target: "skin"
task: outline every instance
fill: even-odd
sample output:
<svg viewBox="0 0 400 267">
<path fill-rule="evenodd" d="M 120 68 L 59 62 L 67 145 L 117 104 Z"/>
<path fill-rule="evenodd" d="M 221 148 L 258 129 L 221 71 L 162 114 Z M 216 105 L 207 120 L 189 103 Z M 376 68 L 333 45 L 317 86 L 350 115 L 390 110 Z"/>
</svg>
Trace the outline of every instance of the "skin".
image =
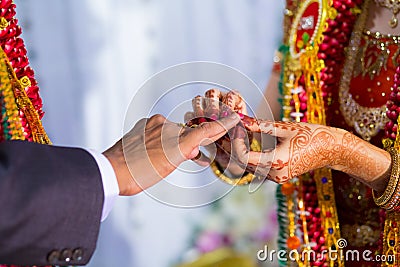
<svg viewBox="0 0 400 267">
<path fill-rule="evenodd" d="M 167 176 L 172 172 L 184 161 L 196 158 L 199 153 L 199 145 L 208 145 L 225 135 L 229 129 L 233 128 L 240 120 L 236 114 L 230 114 L 232 115 L 216 121 L 203 123 L 196 128 L 183 127 L 173 122 L 169 121 L 161 115 L 156 115 L 148 119 L 142 119 L 118 142 L 103 153 L 109 160 L 115 172 L 120 190 L 120 195 L 128 196 L 136 194 L 155 184 Z"/>
<path fill-rule="evenodd" d="M 205 92 L 205 97 L 196 96 L 192 101 L 193 112 L 187 112 L 185 115 L 185 121 L 187 122 L 199 118 L 208 118 L 215 119 L 221 117 L 225 117 L 233 113 L 231 111 L 236 111 L 240 113 L 247 114 L 247 111 L 245 103 L 239 93 L 233 91 L 226 93 L 222 93 L 219 89 L 213 88 Z M 236 162 L 232 161 L 230 156 L 231 146 L 231 142 L 225 138 L 224 139 L 220 139 L 217 145 L 211 144 L 206 147 L 210 155 L 214 155 L 219 164 L 224 168 L 228 168 L 230 172 L 233 176 L 241 176 L 245 170 Z M 210 164 L 212 160 L 204 155 L 200 159 L 196 161 L 199 165 L 205 166 Z"/>
<path fill-rule="evenodd" d="M 296 176 L 300 175 L 312 170 L 323 167 L 327 167 L 344 172 L 361 181 L 378 191 L 383 191 L 386 183 L 388 169 L 390 169 L 391 159 L 389 153 L 384 150 L 380 149 L 344 130 L 326 126 L 306 123 L 259 121 L 244 120 L 243 124 L 249 130 L 260 132 L 278 137 L 278 144 L 274 151 L 255 152 L 249 151 L 245 144 L 243 137 L 243 128 L 235 130 L 235 134 L 233 144 L 233 153 L 241 163 L 245 163 L 258 166 L 262 163 L 266 167 L 259 167 L 257 171 L 265 174 L 268 170 L 263 170 L 263 168 L 271 168 L 268 174 L 269 178 L 274 181 L 280 183 L 284 183 Z M 274 158 L 273 162 L 270 158 Z"/>
<path fill-rule="evenodd" d="M 232 154 L 230 160 L 234 162 L 234 168 L 250 171 L 268 178 L 278 183 L 284 183 L 296 176 L 323 167 L 327 167 L 344 172 L 348 174 L 371 187 L 378 192 L 383 192 L 390 172 L 391 160 L 389 153 L 384 150 L 380 149 L 342 129 L 315 124 L 261 120 L 256 120 L 242 114 L 241 124 L 233 129 L 232 147 L 224 151 Z M 278 142 L 276 148 L 258 152 L 250 151 L 248 144 L 248 136 L 245 130 L 275 136 Z M 220 115 L 223 106 L 227 103 L 232 110 L 241 113 L 237 108 L 243 100 L 236 94 L 235 98 L 230 97 L 231 101 L 220 104 Z M 214 93 L 207 92 L 206 96 L 218 96 L 221 102 L 225 95 L 212 89 Z M 208 110 L 207 101 L 203 102 L 202 110 Z M 226 158 L 220 159 L 217 152 L 216 161 L 226 161 Z M 192 114 L 202 114 L 198 110 Z"/>
</svg>

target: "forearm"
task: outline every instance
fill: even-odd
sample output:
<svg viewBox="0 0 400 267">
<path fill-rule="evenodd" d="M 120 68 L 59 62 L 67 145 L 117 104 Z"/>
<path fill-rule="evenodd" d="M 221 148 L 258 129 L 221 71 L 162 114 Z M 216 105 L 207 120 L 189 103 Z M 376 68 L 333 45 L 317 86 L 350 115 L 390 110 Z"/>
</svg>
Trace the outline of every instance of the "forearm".
<svg viewBox="0 0 400 267">
<path fill-rule="evenodd" d="M 391 158 L 389 153 L 363 140 L 349 132 L 342 129 L 312 124 L 299 124 L 289 127 L 291 130 L 296 129 L 296 133 L 290 143 L 289 150 L 289 177 L 293 177 L 304 173 L 311 170 L 323 167 L 328 167 L 348 174 L 371 187 L 375 190 L 380 192 L 384 190 L 390 172 Z M 291 124 L 285 123 L 284 125 L 287 127 Z"/>
<path fill-rule="evenodd" d="M 366 184 L 378 192 L 384 191 L 390 174 L 391 164 L 391 158 L 389 153 L 369 143 L 346 131 L 333 128 L 338 132 L 340 137 L 336 140 L 338 141 L 333 148 L 337 152 L 337 156 L 332 163 L 331 167 L 336 170 L 345 172 Z"/>
</svg>

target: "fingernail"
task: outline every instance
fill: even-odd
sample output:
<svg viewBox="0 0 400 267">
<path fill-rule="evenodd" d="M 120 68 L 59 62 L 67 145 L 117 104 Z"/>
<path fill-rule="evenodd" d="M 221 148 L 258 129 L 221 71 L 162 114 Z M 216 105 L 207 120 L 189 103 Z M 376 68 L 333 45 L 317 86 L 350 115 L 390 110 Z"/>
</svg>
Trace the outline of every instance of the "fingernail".
<svg viewBox="0 0 400 267">
<path fill-rule="evenodd" d="M 216 114 L 212 114 L 210 117 L 210 119 L 214 121 L 218 119 L 218 116 Z"/>
</svg>

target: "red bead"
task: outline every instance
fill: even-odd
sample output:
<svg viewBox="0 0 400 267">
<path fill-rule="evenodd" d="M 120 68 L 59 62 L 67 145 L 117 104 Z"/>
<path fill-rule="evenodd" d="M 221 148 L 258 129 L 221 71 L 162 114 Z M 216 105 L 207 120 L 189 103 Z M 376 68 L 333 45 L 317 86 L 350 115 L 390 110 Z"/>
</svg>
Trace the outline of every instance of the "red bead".
<svg viewBox="0 0 400 267">
<path fill-rule="evenodd" d="M 331 38 L 330 43 L 331 46 L 337 46 L 339 43 L 337 39 L 333 38 Z"/>
<path fill-rule="evenodd" d="M 389 98 L 390 100 L 395 101 L 396 101 L 397 97 L 396 98 L 396 93 L 395 92 L 391 92 Z"/>
<path fill-rule="evenodd" d="M 339 9 L 341 5 L 342 4 L 338 1 L 334 1 L 333 3 L 333 7 L 336 9 Z"/>
<path fill-rule="evenodd" d="M 317 231 L 312 234 L 312 235 L 314 239 L 320 238 L 318 237 L 322 234 L 318 231 Z"/>
<path fill-rule="evenodd" d="M 355 4 L 352 0 L 346 0 L 345 3 L 348 7 L 348 8 L 352 8 L 356 5 Z"/>
<path fill-rule="evenodd" d="M 288 238 L 286 243 L 288 248 L 294 250 L 292 249 L 297 249 L 300 245 L 301 244 L 299 238 L 295 236 L 293 236 Z"/>
<path fill-rule="evenodd" d="M 293 184 L 289 182 L 289 183 L 282 184 L 281 189 L 281 191 L 283 195 L 288 196 L 292 195 L 295 189 L 295 188 Z"/>
<path fill-rule="evenodd" d="M 400 101 L 400 92 L 397 92 L 396 96 L 396 100 L 399 101 Z"/>
<path fill-rule="evenodd" d="M 321 266 L 323 262 L 322 262 L 318 260 L 314 262 L 313 265 L 313 266 L 317 266 L 317 267 Z M 321 256 L 319 255 L 321 254 L 317 254 L 316 258 L 318 259 L 318 255 Z"/>
</svg>

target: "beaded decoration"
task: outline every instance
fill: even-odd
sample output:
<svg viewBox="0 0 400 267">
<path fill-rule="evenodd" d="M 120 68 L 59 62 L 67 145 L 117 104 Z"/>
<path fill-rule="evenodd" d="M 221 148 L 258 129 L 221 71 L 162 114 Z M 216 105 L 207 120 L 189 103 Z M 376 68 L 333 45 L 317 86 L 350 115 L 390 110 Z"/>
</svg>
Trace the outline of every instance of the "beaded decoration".
<svg viewBox="0 0 400 267">
<path fill-rule="evenodd" d="M 7 86 L 1 88 L 1 100 L 4 105 L 2 108 L 2 136 L 1 140 L 18 139 L 31 141 L 48 144 L 51 143 L 44 130 L 40 120 L 43 115 L 42 106 L 42 101 L 38 93 L 39 89 L 36 82 L 33 71 L 29 64 L 27 53 L 23 40 L 19 37 L 21 33 L 21 29 L 15 16 L 16 12 L 15 10 L 16 6 L 11 0 L 0 0 L 0 45 L 2 49 L 1 56 L 2 71 L 1 76 L 2 80 Z M 17 112 L 19 117 L 17 120 Z"/>
<path fill-rule="evenodd" d="M 293 20 L 288 44 L 289 50 L 284 56 L 282 80 L 280 86 L 283 97 L 283 121 L 301 121 L 322 124 L 326 124 L 326 110 L 331 102 L 332 91 L 337 85 L 336 77 L 340 77 L 340 70 L 336 67 L 344 61 L 344 54 L 338 52 L 343 50 L 347 45 L 357 16 L 361 11 L 359 7 L 362 1 L 298 1 L 298 14 Z M 282 196 L 287 185 L 278 186 L 277 193 L 279 208 L 278 218 L 280 223 L 286 223 L 285 227 L 280 226 L 280 234 L 278 242 L 280 249 L 292 249 L 291 243 L 297 244 L 290 234 L 294 232 L 294 228 L 298 226 L 297 234 L 302 239 L 300 252 L 311 248 L 318 255 L 322 250 L 327 249 L 337 250 L 337 242 L 340 238 L 339 222 L 337 213 L 331 173 L 329 169 L 324 168 L 302 176 L 292 182 L 294 189 L 292 195 L 286 195 L 286 202 Z M 298 266 L 318 266 L 325 264 L 332 266 L 345 266 L 342 258 L 335 260 L 324 258 L 309 262 L 305 259 L 301 262 L 297 261 Z M 294 215 L 299 223 L 294 226 L 291 222 Z M 290 208 L 294 198 L 296 202 L 296 209 Z M 281 266 L 287 266 L 288 262 L 280 262 Z M 287 214 L 286 218 L 281 210 L 285 209 Z M 299 34 L 299 29 L 304 30 Z M 312 198 L 316 195 L 317 199 Z"/>
<path fill-rule="evenodd" d="M 384 227 L 383 238 L 383 254 L 388 258 L 386 262 L 382 263 L 382 267 L 385 266 L 395 267 L 400 265 L 400 244 L 399 240 L 400 234 L 400 228 L 398 224 L 400 221 L 399 207 L 393 211 L 387 211 Z M 388 116 L 390 120 L 387 124 L 394 127 L 387 127 L 385 130 L 385 139 L 383 139 L 384 148 L 389 149 L 392 147 L 399 153 L 400 149 L 400 131 L 393 126 L 398 125 L 400 118 L 398 108 L 400 105 L 400 99 L 397 99 L 397 94 L 400 94 L 400 66 L 397 66 L 395 75 L 394 76 L 394 82 L 391 95 L 387 103 L 388 113 L 394 112 L 397 116 Z M 396 139 L 392 137 L 396 135 Z"/>
<path fill-rule="evenodd" d="M 0 142 L 7 140 L 23 140 L 32 141 L 44 144 L 50 144 L 50 141 L 44 130 L 40 120 L 43 115 L 42 106 L 42 101 L 39 95 L 37 83 L 34 77 L 34 72 L 29 66 L 29 62 L 26 54 L 27 52 L 23 41 L 19 36 L 21 33 L 21 29 L 15 16 L 15 4 L 10 0 L 0 0 L 0 104 Z M 0 265 L 0 267 L 6 267 L 7 265 Z"/>
<path fill-rule="evenodd" d="M 330 105 L 332 92 L 338 85 L 337 77 L 341 77 L 340 68 L 335 67 L 343 65 L 345 57 L 342 52 L 347 45 L 354 25 L 356 38 L 363 33 L 369 0 L 363 2 L 363 9 L 359 9 L 363 1 L 339 1 L 333 1 L 332 6 L 336 9 L 337 15 L 335 19 L 328 20 L 328 28 L 324 33 L 324 41 L 319 45 L 318 58 L 324 60 L 324 66 L 318 74 L 321 81 L 321 92 L 325 110 Z M 306 177 L 301 177 L 290 185 L 294 186 L 287 195 L 289 185 L 279 186 L 277 190 L 278 210 L 278 217 L 281 232 L 278 242 L 280 249 L 288 249 L 289 244 L 284 245 L 284 240 L 288 241 L 294 228 L 292 222 L 293 205 L 288 206 L 293 200 L 298 201 L 298 219 L 300 227 L 307 230 L 302 230 L 303 238 L 303 247 L 307 244 L 306 237 L 311 245 L 315 240 L 312 233 L 323 229 L 309 225 L 305 228 L 304 225 L 313 221 L 321 220 L 324 229 L 328 229 L 328 235 L 325 230 L 324 234 L 312 249 L 318 250 L 322 243 L 328 244 L 327 239 L 329 233 L 339 229 L 339 224 L 328 225 L 322 221 L 327 222 L 326 218 L 332 216 L 331 211 L 318 209 L 311 205 L 306 207 L 306 211 L 310 211 L 310 215 L 304 213 L 304 204 L 314 193 L 313 189 L 317 187 L 318 203 L 321 198 L 321 185 L 329 182 L 329 178 L 317 172 Z M 315 95 L 307 91 L 315 85 L 317 79 L 308 79 L 304 76 L 302 71 L 293 71 L 297 68 L 307 66 L 308 62 L 304 65 L 294 64 L 288 60 L 290 53 L 285 53 L 284 58 L 284 71 L 280 87 L 283 97 L 282 101 L 283 107 L 283 120 L 318 122 L 323 113 L 323 109 L 315 109 L 314 105 L 310 103 L 310 95 L 315 101 Z M 386 115 L 382 120 L 385 129 L 384 148 L 388 149 L 393 146 L 400 149 L 400 135 L 398 128 L 400 121 L 400 66 L 398 66 L 394 78 L 394 84 L 386 107 L 379 108 L 379 115 L 387 108 Z M 400 266 L 400 245 L 399 241 L 400 231 L 398 224 L 400 217 L 398 212 L 387 212 L 386 218 L 383 210 L 380 211 L 381 217 L 384 221 L 384 229 L 382 238 L 383 254 L 387 260 L 382 262 L 382 266 Z M 321 262 L 309 263 L 303 262 L 300 266 L 305 265 L 310 266 L 314 265 L 321 266 Z M 347 100 L 346 94 L 342 88 L 340 100 Z M 367 140 L 376 133 L 364 131 Z M 340 262 L 330 262 L 329 265 L 341 266 Z M 390 204 L 389 208 L 396 211 L 400 209 Z M 303 214 L 310 217 L 304 223 Z M 280 262 L 282 266 L 287 266 L 288 262 Z M 380 42 L 380 46 L 385 48 L 386 43 Z M 397 37 L 393 37 L 393 42 L 398 43 Z M 324 197 L 331 198 L 331 194 L 325 194 Z M 353 44 L 353 50 L 357 50 L 357 45 Z M 343 71 L 348 74 L 353 70 Z M 304 184 L 311 179 L 311 184 Z M 301 198 L 301 191 L 306 192 Z M 354 21 L 359 17 L 356 26 Z M 349 104 L 343 102 L 342 106 Z M 378 62 L 383 66 L 384 62 Z M 313 112 L 310 117 L 309 111 Z M 320 176 L 321 180 L 315 179 Z M 331 202 L 333 208 L 335 203 Z M 308 81 L 313 82 L 307 85 Z M 292 67 L 292 71 L 287 72 Z"/>
</svg>

